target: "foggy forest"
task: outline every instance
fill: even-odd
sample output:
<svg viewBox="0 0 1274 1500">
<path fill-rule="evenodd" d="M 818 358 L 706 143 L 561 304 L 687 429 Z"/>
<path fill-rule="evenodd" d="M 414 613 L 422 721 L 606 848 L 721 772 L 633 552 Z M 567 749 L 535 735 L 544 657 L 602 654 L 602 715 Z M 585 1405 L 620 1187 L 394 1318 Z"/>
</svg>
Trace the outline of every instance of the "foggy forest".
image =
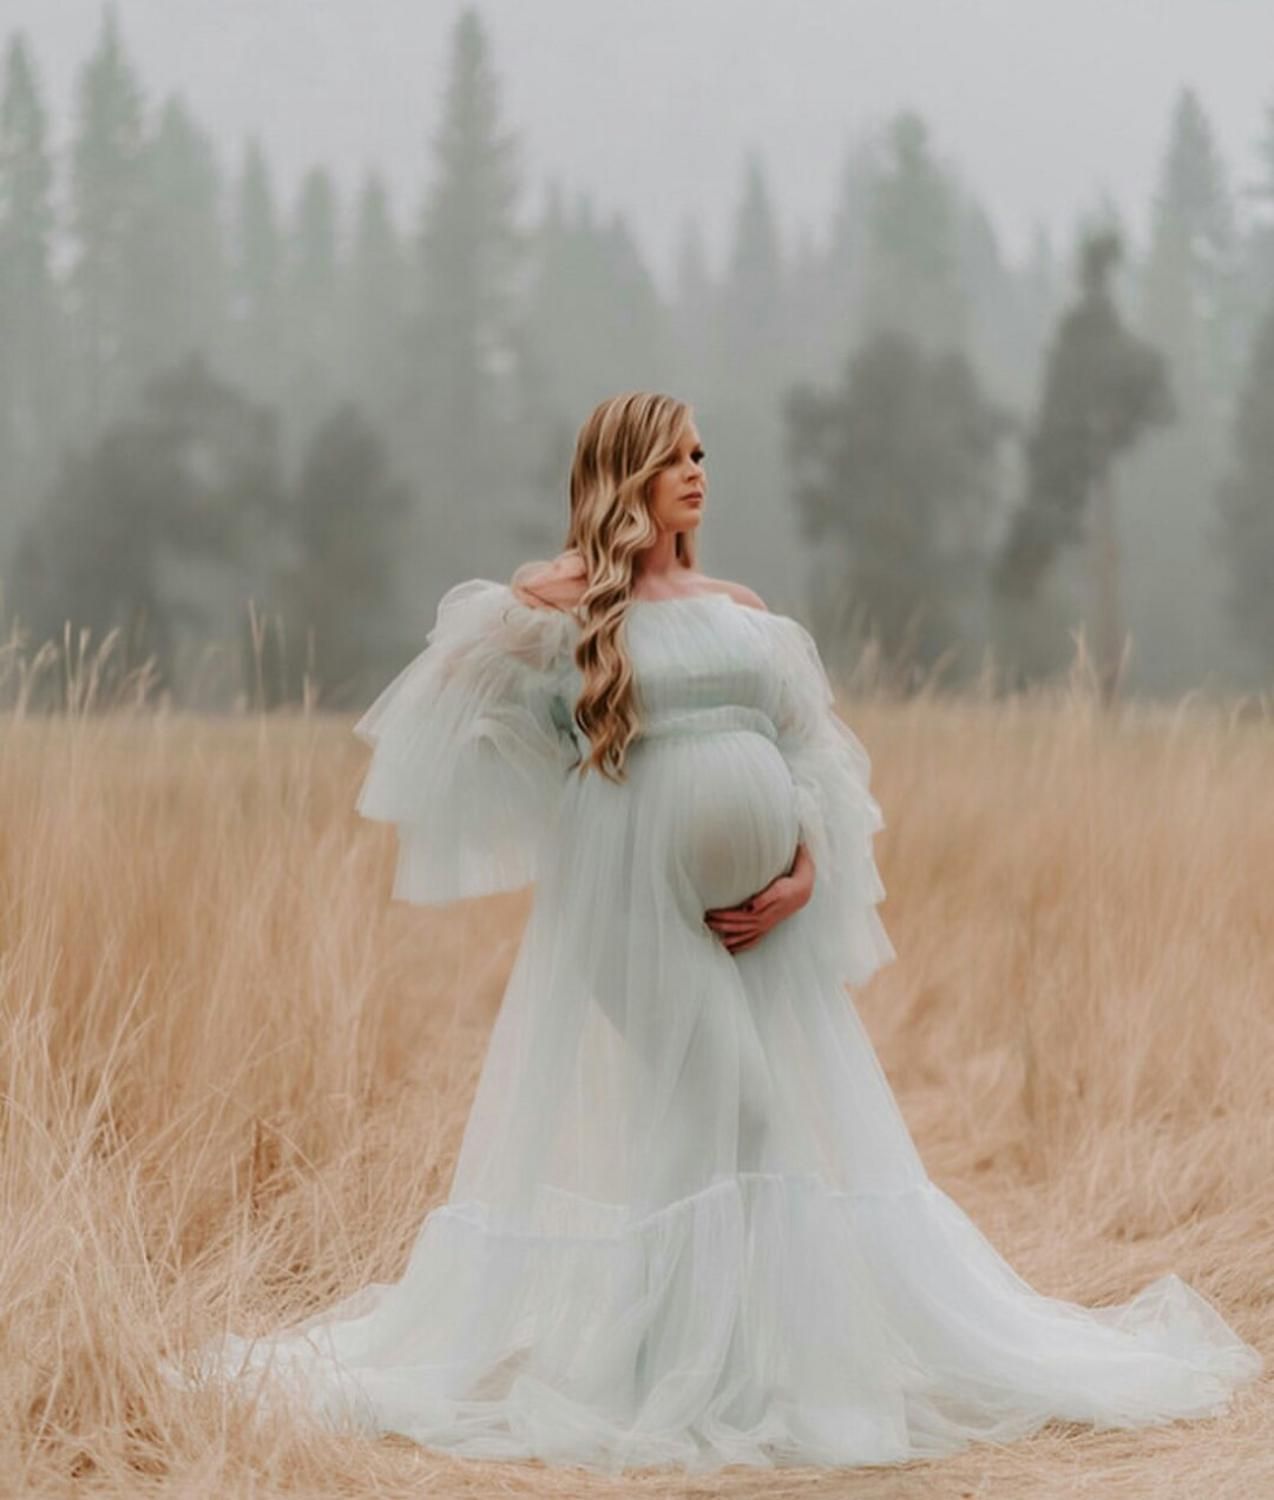
<svg viewBox="0 0 1274 1500">
<path fill-rule="evenodd" d="M 597 400 L 620 389 L 662 388 L 691 401 L 707 441 L 713 496 L 703 534 L 707 571 L 745 578 L 772 603 L 808 620 L 834 663 L 872 658 L 893 682 L 963 684 L 989 666 L 1006 686 L 1064 670 L 1081 634 L 1110 687 L 1148 695 L 1261 690 L 1274 663 L 1274 305 L 1274 107 L 1257 160 L 1223 160 L 1202 97 L 1184 85 L 1163 128 L 1148 244 L 1135 243 L 1117 204 L 1102 201 L 1058 244 L 1041 228 L 1020 264 L 1007 258 L 975 188 L 916 109 L 848 140 L 832 221 L 791 242 L 756 151 L 741 152 L 730 255 L 713 267 L 693 216 L 684 222 L 672 284 L 661 285 L 623 211 L 519 172 L 518 125 L 502 103 L 504 70 L 476 6 L 457 12 L 435 133 L 420 143 L 420 194 L 403 202 L 374 167 L 346 198 L 321 161 L 292 183 L 272 170 L 269 139 L 216 142 L 181 97 L 138 75 L 117 9 L 107 6 L 79 70 L 65 154 L 54 155 L 39 58 L 20 30 L 6 38 L 0 123 L 0 605 L 30 643 L 117 635 L 122 665 L 150 661 L 159 684 L 179 701 L 357 704 L 414 648 L 448 582 L 556 552 L 566 531 L 566 479 L 575 429 Z"/>
</svg>

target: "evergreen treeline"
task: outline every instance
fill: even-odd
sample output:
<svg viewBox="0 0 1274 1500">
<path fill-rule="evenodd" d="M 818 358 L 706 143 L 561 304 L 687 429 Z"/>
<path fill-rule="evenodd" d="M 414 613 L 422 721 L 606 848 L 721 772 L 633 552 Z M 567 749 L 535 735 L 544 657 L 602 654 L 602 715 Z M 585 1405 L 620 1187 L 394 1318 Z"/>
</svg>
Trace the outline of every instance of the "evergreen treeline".
<svg viewBox="0 0 1274 1500">
<path fill-rule="evenodd" d="M 432 139 L 422 142 L 420 201 L 404 209 L 375 170 L 347 198 L 321 163 L 285 190 L 256 138 L 228 164 L 180 97 L 149 98 L 110 7 L 78 79 L 69 149 L 55 160 L 36 59 L 20 33 L 8 38 L 0 81 L 0 553 L 5 605 L 40 640 L 72 625 L 115 629 L 182 694 L 212 640 L 241 653 L 234 692 L 358 703 L 419 643 L 442 589 L 464 575 L 504 576 L 519 559 L 554 551 L 566 530 L 565 483 L 575 428 L 597 399 L 620 390 L 654 386 L 692 399 L 711 454 L 712 500 L 701 549 L 708 571 L 748 579 L 777 607 L 813 617 L 833 645 L 871 633 L 886 657 L 910 669 L 972 670 L 988 644 L 1025 674 L 1057 664 L 1084 622 L 1114 674 L 1125 626 L 1134 642 L 1123 680 L 1153 690 L 1265 681 L 1274 667 L 1274 451 L 1268 439 L 1274 281 L 1274 122 L 1244 194 L 1231 184 L 1200 100 L 1183 90 L 1170 126 L 1143 254 L 1107 206 L 1059 252 L 1041 229 L 1022 265 L 1005 259 L 988 213 L 912 111 L 849 147 L 824 238 L 785 236 L 757 153 L 745 155 L 729 252 L 713 267 L 697 219 L 685 220 L 672 284 L 659 285 L 626 218 L 553 180 L 530 203 L 484 27 L 472 6 L 454 24 L 450 71 Z"/>
</svg>

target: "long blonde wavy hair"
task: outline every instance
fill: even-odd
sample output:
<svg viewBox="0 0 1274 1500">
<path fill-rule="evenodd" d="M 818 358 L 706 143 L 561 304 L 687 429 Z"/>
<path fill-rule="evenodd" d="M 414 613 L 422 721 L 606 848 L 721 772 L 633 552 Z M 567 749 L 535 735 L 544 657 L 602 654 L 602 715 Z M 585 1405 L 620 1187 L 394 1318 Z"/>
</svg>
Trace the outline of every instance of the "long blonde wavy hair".
<svg viewBox="0 0 1274 1500">
<path fill-rule="evenodd" d="M 624 645 L 622 629 L 631 599 L 635 558 L 656 541 L 658 532 L 649 510 L 653 480 L 677 458 L 692 411 L 689 404 L 657 392 L 628 392 L 600 402 L 578 432 L 569 483 L 570 517 L 564 552 L 577 554 L 585 586 L 572 611 L 581 625 L 574 656 L 584 684 L 574 707 L 574 719 L 592 745 L 578 770 L 583 774 L 592 767 L 616 783 L 624 779 L 627 747 L 639 732 L 640 718 L 631 663 Z M 697 551 L 693 530 L 676 535 L 676 553 L 682 567 L 695 568 Z M 526 563 L 514 573 L 514 582 L 543 563 Z"/>
</svg>

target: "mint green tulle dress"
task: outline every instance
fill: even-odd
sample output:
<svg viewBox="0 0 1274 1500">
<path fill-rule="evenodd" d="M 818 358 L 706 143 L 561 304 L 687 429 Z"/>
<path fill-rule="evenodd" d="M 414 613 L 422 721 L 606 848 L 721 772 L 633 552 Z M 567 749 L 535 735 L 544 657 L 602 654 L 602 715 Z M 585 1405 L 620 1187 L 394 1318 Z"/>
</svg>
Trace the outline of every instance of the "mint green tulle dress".
<svg viewBox="0 0 1274 1500">
<path fill-rule="evenodd" d="M 355 727 L 373 751 L 357 808 L 396 827 L 395 898 L 432 905 L 535 884 L 530 915 L 495 1023 L 447 1199 L 427 1214 L 400 1280 L 371 1286 L 307 1323 L 255 1342 L 230 1336 L 207 1353 L 203 1372 L 282 1381 L 328 1417 L 477 1459 L 525 1458 L 614 1472 L 627 1468 L 879 1464 L 951 1453 L 974 1439 L 1019 1439 L 1053 1417 L 1122 1428 L 1217 1412 L 1262 1363 L 1206 1300 L 1173 1273 L 1157 1277 L 1126 1304 L 1093 1309 L 1038 1294 L 1016 1274 L 960 1207 L 929 1179 L 849 994 L 894 955 L 876 909 L 883 892 L 871 850 L 881 820 L 863 747 L 838 715 L 814 641 L 800 623 L 715 593 L 631 603 L 623 626 L 642 718 L 622 785 L 577 770 L 585 744 L 571 712 L 580 687 L 573 615 L 523 603 L 505 583 L 473 578 L 446 593 L 424 650 L 385 688 Z M 703 921 L 704 909 L 740 902 L 790 866 L 799 840 L 817 867 L 812 900 L 750 948 L 733 956 Z"/>
</svg>

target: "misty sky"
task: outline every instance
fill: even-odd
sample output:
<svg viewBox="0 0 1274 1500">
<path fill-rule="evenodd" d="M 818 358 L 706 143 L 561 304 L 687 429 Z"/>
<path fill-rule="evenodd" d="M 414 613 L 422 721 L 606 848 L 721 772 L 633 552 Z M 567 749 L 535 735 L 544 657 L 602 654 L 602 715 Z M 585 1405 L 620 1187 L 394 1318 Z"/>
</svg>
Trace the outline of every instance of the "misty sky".
<svg viewBox="0 0 1274 1500">
<path fill-rule="evenodd" d="M 845 144 L 904 105 L 919 108 L 932 125 L 938 150 L 958 164 L 991 212 L 1010 256 L 1021 252 L 1037 219 L 1069 239 L 1073 218 L 1109 191 L 1140 238 L 1172 102 L 1183 82 L 1198 89 L 1238 182 L 1250 179 L 1267 106 L 1274 102 L 1274 0 L 484 0 L 480 5 L 504 88 L 505 119 L 522 133 L 523 217 L 539 210 L 546 176 L 595 191 L 600 207 L 626 210 L 661 278 L 667 275 L 684 214 L 699 211 L 713 264 L 720 264 L 738 197 L 745 148 L 759 148 L 786 231 L 824 233 Z M 458 0 L 117 0 L 125 41 L 152 97 L 179 88 L 237 169 L 244 132 L 259 130 L 288 193 L 313 160 L 328 163 L 347 187 L 369 162 L 383 167 L 394 186 L 399 218 L 418 207 Z M 62 143 L 74 75 L 100 28 L 101 0 L 0 0 L 0 35 L 21 26 L 33 42 Z"/>
</svg>

